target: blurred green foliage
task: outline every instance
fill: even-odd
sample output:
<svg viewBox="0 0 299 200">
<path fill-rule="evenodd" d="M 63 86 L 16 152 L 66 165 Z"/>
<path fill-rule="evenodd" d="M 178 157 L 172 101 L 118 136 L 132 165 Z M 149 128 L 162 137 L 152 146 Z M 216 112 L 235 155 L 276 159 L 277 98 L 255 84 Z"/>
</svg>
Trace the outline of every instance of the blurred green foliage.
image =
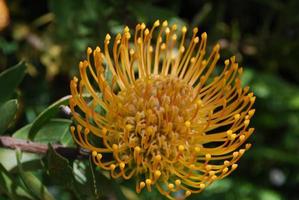
<svg viewBox="0 0 299 200">
<path fill-rule="evenodd" d="M 11 20 L 9 26 L 0 33 L 0 78 L 0 134 L 11 135 L 17 138 L 27 138 L 44 143 L 58 143 L 73 146 L 68 128 L 71 122 L 59 115 L 59 106 L 67 103 L 59 98 L 69 95 L 69 80 L 77 71 L 78 60 L 82 60 L 87 46 L 101 46 L 106 33 L 116 34 L 125 24 L 133 28 L 137 22 L 142 21 L 150 24 L 157 19 L 167 19 L 171 23 L 186 24 L 192 27 L 198 25 L 200 32 L 207 31 L 209 38 L 209 45 L 219 42 L 222 48 L 221 59 L 236 55 L 238 62 L 245 65 L 244 84 L 249 84 L 257 97 L 255 105 L 256 113 L 251 125 L 257 129 L 250 139 L 254 146 L 240 161 L 238 170 L 224 180 L 215 183 L 200 194 L 194 195 L 189 199 L 212 200 L 299 200 L 298 190 L 299 186 L 299 69 L 299 0 L 264 0 L 238 1 L 204 0 L 200 1 L 186 0 L 153 0 L 147 1 L 127 0 L 89 1 L 71 0 L 43 0 L 39 1 L 27 0 L 8 1 Z M 0 149 L 0 199 L 135 199 L 162 199 L 157 193 L 141 193 L 138 198 L 131 190 L 134 186 L 134 181 L 111 181 L 106 174 L 97 169 L 87 160 L 66 160 L 51 148 L 46 156 L 16 152 L 12 150 Z M 21 63 L 12 67 L 21 60 L 26 60 L 27 73 L 25 77 L 25 64 Z"/>
</svg>

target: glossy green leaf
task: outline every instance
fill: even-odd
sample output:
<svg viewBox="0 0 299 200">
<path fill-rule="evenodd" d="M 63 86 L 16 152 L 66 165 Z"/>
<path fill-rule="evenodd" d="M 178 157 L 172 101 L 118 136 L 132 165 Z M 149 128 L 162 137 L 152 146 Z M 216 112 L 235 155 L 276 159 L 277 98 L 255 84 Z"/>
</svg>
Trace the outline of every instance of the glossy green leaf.
<svg viewBox="0 0 299 200">
<path fill-rule="evenodd" d="M 52 142 L 56 143 L 60 143 L 64 145 L 69 145 L 73 144 L 73 143 L 70 131 L 69 132 L 69 127 L 72 122 L 71 120 L 65 119 L 51 119 L 43 125 L 38 131 L 36 134 L 35 139 L 36 142 L 47 143 Z M 30 125 L 25 126 L 14 133 L 13 136 L 14 137 L 21 139 L 29 139 L 29 132 L 31 128 L 32 124 L 28 124 Z"/>
<path fill-rule="evenodd" d="M 69 100 L 71 96 L 65 96 L 52 104 L 37 116 L 38 117 L 34 120 L 30 129 L 28 138 L 31 140 L 34 140 L 37 133 L 43 126 L 43 125 L 56 115 L 59 111 L 59 106 L 63 105 L 67 105 Z"/>
<path fill-rule="evenodd" d="M 6 102 L 0 106 L 0 114 L 1 112 L 0 119 L 0 135 L 6 131 L 6 130 L 9 126 L 15 117 L 18 107 L 18 101 L 15 99 L 13 99 Z"/>
<path fill-rule="evenodd" d="M 72 186 L 74 179 L 72 169 L 70 165 L 68 160 L 57 153 L 55 151 L 51 145 L 49 143 L 48 147 L 49 146 L 48 152 L 46 157 L 46 161 L 49 174 L 49 175 L 54 182 L 58 184 L 61 184 L 69 188 Z"/>
<path fill-rule="evenodd" d="M 10 171 L 16 167 L 17 165 L 17 161 L 15 155 L 15 150 L 10 149 L 0 148 L 0 161 L 3 166 L 9 171 Z M 21 161 L 22 163 L 34 160 L 40 159 L 42 157 L 38 154 L 31 153 L 25 152 L 22 155 L 22 159 Z"/>
<path fill-rule="evenodd" d="M 27 171 L 24 171 L 22 165 L 20 161 L 22 155 L 21 151 L 17 149 L 16 154 L 19 172 L 21 178 L 27 188 L 31 193 L 33 195 L 39 199 L 48 200 L 54 200 L 54 198 L 52 195 L 39 179 L 31 172 Z"/>
<path fill-rule="evenodd" d="M 18 200 L 33 199 L 33 198 L 23 187 L 18 180 L 9 173 L 1 163 L 0 164 L 0 191 L 7 195 L 10 199 L 14 200 Z"/>
<path fill-rule="evenodd" d="M 25 75 L 26 67 L 26 66 L 25 62 L 21 62 L 16 65 L 0 73 L 0 104 L 4 102 L 9 99 L 15 90 L 16 88 L 22 80 Z"/>
<path fill-rule="evenodd" d="M 123 193 L 121 189 L 121 185 L 117 183 L 114 179 L 110 179 L 108 178 L 99 171 L 94 171 L 94 175 L 93 176 L 96 180 L 97 184 L 100 184 L 101 187 L 100 188 L 104 191 L 102 191 L 104 195 L 107 194 L 111 193 L 115 195 L 116 199 L 121 200 L 125 200 L 127 199 Z M 99 192 L 101 192 L 100 190 Z"/>
</svg>

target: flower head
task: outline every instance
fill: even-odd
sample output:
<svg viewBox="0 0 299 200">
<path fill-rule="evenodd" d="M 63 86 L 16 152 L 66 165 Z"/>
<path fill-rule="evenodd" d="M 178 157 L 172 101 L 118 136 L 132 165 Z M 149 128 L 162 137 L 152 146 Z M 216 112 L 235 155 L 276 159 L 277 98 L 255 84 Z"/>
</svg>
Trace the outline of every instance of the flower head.
<svg viewBox="0 0 299 200">
<path fill-rule="evenodd" d="M 169 27 L 166 20 L 161 24 L 157 20 L 150 29 L 143 23 L 137 25 L 133 37 L 128 27 L 125 27 L 122 33 L 117 35 L 113 41 L 108 33 L 105 39 L 103 52 L 98 46 L 95 50 L 87 48 L 87 59 L 79 63 L 81 81 L 75 77 L 71 82 L 71 90 L 72 96 L 70 104 L 74 119 L 78 124 L 70 129 L 77 144 L 86 149 L 90 150 L 94 163 L 102 169 L 109 170 L 113 178 L 122 177 L 127 180 L 134 176 L 136 180 L 136 191 L 139 192 L 144 189 L 151 191 L 152 187 L 156 187 L 162 194 L 171 199 L 179 195 L 186 197 L 193 193 L 199 192 L 216 180 L 224 178 L 237 168 L 237 162 L 244 153 L 251 145 L 246 143 L 247 138 L 253 133 L 253 128 L 248 127 L 250 120 L 254 113 L 253 105 L 255 98 L 248 87 L 242 88 L 240 78 L 242 71 L 233 57 L 225 61 L 218 74 L 215 73 L 216 64 L 220 57 L 220 45 L 216 44 L 208 56 L 206 50 L 207 36 L 205 32 L 197 37 L 198 29 L 193 28 L 191 38 L 187 39 L 187 29 L 184 25 L 179 31 L 175 24 Z M 111 72 L 113 78 L 106 77 L 107 71 Z M 109 44 L 113 42 L 111 52 Z"/>
</svg>

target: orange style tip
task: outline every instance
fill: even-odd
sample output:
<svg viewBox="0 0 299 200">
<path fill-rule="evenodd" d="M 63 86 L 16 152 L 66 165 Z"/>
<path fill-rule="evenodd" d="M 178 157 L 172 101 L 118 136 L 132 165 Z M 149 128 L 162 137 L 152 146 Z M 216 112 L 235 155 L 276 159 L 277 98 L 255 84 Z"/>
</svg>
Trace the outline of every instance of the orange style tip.
<svg viewBox="0 0 299 200">
<path fill-rule="evenodd" d="M 207 39 L 207 33 L 205 32 L 201 34 L 201 38 L 204 40 Z"/>
<path fill-rule="evenodd" d="M 185 123 L 184 123 L 187 128 L 190 128 L 191 124 L 192 123 L 188 120 L 189 121 L 185 121 Z"/>
<path fill-rule="evenodd" d="M 130 30 L 128 26 L 125 26 L 124 31 L 125 32 L 129 32 L 129 30 Z"/>
<path fill-rule="evenodd" d="M 144 32 L 145 35 L 148 35 L 149 33 L 149 29 L 146 28 Z"/>
<path fill-rule="evenodd" d="M 158 20 L 157 19 L 154 23 L 155 28 L 156 27 L 160 25 L 160 21 Z"/>
<path fill-rule="evenodd" d="M 240 149 L 239 152 L 242 156 L 245 152 L 245 149 Z"/>
<path fill-rule="evenodd" d="M 176 186 L 181 185 L 181 180 L 177 179 L 175 182 L 175 184 L 178 185 Z"/>
<path fill-rule="evenodd" d="M 177 35 L 175 34 L 173 34 L 172 39 L 173 41 L 177 40 Z"/>
<path fill-rule="evenodd" d="M 198 186 L 202 189 L 206 188 L 205 187 L 205 184 L 202 183 Z"/>
<path fill-rule="evenodd" d="M 176 30 L 177 29 L 177 25 L 175 24 L 172 25 L 172 30 Z"/>
<path fill-rule="evenodd" d="M 162 26 L 164 27 L 168 26 L 168 21 L 166 19 L 164 22 L 163 20 Z"/>
<path fill-rule="evenodd" d="M 165 33 L 168 34 L 170 33 L 170 30 L 168 26 L 165 30 Z"/>
<path fill-rule="evenodd" d="M 224 164 L 225 166 L 229 166 L 230 164 L 230 162 L 226 160 L 225 159 Z"/>
<path fill-rule="evenodd" d="M 196 27 L 194 29 L 193 27 L 193 32 L 195 35 L 198 31 L 198 28 Z"/>
<path fill-rule="evenodd" d="M 78 82 L 78 78 L 75 76 L 74 78 L 73 76 L 73 80 L 76 84 Z"/>
<path fill-rule="evenodd" d="M 107 129 L 106 128 L 102 128 L 102 131 L 101 131 L 103 135 L 106 135 L 107 131 Z"/>
<path fill-rule="evenodd" d="M 255 102 L 256 97 L 251 97 L 250 100 L 252 103 Z"/>
<path fill-rule="evenodd" d="M 246 119 L 244 122 L 245 127 L 246 126 L 249 125 L 250 121 L 251 120 Z"/>
<path fill-rule="evenodd" d="M 226 132 L 228 136 L 232 135 L 233 131 L 232 133 L 232 130 L 229 130 Z"/>
<path fill-rule="evenodd" d="M 133 127 L 131 124 L 128 124 L 125 126 L 126 130 L 131 131 Z"/>
<path fill-rule="evenodd" d="M 233 152 L 233 156 L 234 158 L 238 157 L 239 153 L 237 152 Z"/>
<path fill-rule="evenodd" d="M 245 139 L 245 135 L 240 135 L 240 138 L 239 136 L 240 141 L 244 141 Z"/>
<path fill-rule="evenodd" d="M 84 64 L 81 60 L 79 63 L 79 68 L 82 68 Z"/>
<path fill-rule="evenodd" d="M 97 154 L 97 159 L 100 160 L 102 159 L 102 154 L 98 153 L 100 154 Z"/>
<path fill-rule="evenodd" d="M 146 28 L 146 27 L 145 23 L 142 23 L 140 27 L 141 29 L 142 30 Z"/>
<path fill-rule="evenodd" d="M 198 43 L 199 41 L 199 37 L 195 37 L 194 39 L 194 43 Z"/>
<path fill-rule="evenodd" d="M 84 129 L 84 134 L 89 134 L 90 132 L 91 131 L 87 128 Z"/>
<path fill-rule="evenodd" d="M 89 46 L 87 49 L 87 54 L 91 54 L 92 52 L 92 50 Z"/>
<path fill-rule="evenodd" d="M 179 145 L 178 148 L 179 151 L 181 152 L 185 150 L 185 147 L 183 145 Z"/>
<path fill-rule="evenodd" d="M 160 161 L 162 159 L 161 155 L 156 155 L 155 158 L 156 161 Z"/>
<path fill-rule="evenodd" d="M 234 116 L 235 120 L 241 119 L 240 118 L 240 114 L 235 114 Z"/>
<path fill-rule="evenodd" d="M 230 140 L 234 140 L 237 136 L 236 134 L 231 134 L 229 137 Z"/>
<path fill-rule="evenodd" d="M 250 110 L 248 113 L 250 116 L 253 116 L 255 112 L 255 109 Z"/>
<path fill-rule="evenodd" d="M 95 157 L 97 156 L 97 152 L 96 151 L 92 151 L 92 156 Z"/>
<path fill-rule="evenodd" d="M 97 46 L 95 50 L 96 53 L 100 53 L 101 51 L 100 47 Z"/>
<path fill-rule="evenodd" d="M 224 63 L 227 67 L 228 66 L 230 61 L 227 59 L 224 61 Z"/>
<path fill-rule="evenodd" d="M 140 44 L 142 43 L 142 38 L 140 36 L 137 40 L 137 43 Z"/>
<path fill-rule="evenodd" d="M 191 195 L 191 191 L 187 190 L 185 193 L 185 195 L 186 197 Z"/>
<path fill-rule="evenodd" d="M 233 164 L 232 167 L 233 171 L 234 170 L 238 167 L 238 164 Z"/>
<path fill-rule="evenodd" d="M 146 183 L 147 185 L 151 185 L 152 184 L 152 180 L 150 179 L 146 179 Z"/>
<path fill-rule="evenodd" d="M 206 160 L 210 160 L 211 158 L 211 154 L 206 154 L 205 157 Z"/>
<path fill-rule="evenodd" d="M 223 175 L 224 174 L 228 172 L 228 168 L 226 166 L 222 171 Z"/>
<path fill-rule="evenodd" d="M 112 38 L 111 37 L 109 34 L 106 34 L 105 40 L 108 41 Z"/>
<path fill-rule="evenodd" d="M 120 169 L 124 169 L 125 167 L 125 163 L 121 162 L 119 165 Z"/>
<path fill-rule="evenodd" d="M 214 47 L 215 52 L 216 51 L 219 51 L 220 47 L 220 44 L 218 42 Z M 217 53 L 217 55 L 218 55 L 218 54 Z"/>
<path fill-rule="evenodd" d="M 111 164 L 110 167 L 110 168 L 112 171 L 116 168 L 115 164 Z"/>
<path fill-rule="evenodd" d="M 169 185 L 168 183 L 168 189 L 171 190 L 174 188 L 174 184 L 170 183 Z"/>
<path fill-rule="evenodd" d="M 197 106 L 202 106 L 203 104 L 202 100 L 198 99 L 196 102 Z"/>
<path fill-rule="evenodd" d="M 113 144 L 112 146 L 113 150 L 116 150 L 114 151 L 118 150 L 118 145 L 117 144 Z"/>
<path fill-rule="evenodd" d="M 247 149 L 251 148 L 252 144 L 249 143 L 245 145 L 246 150 L 249 150 Z"/>
<path fill-rule="evenodd" d="M 199 153 L 201 149 L 199 148 L 201 147 L 195 147 L 194 149 L 196 153 Z"/>
<path fill-rule="evenodd" d="M 132 56 L 135 52 L 134 49 L 130 49 L 130 52 L 129 52 Z"/>
<path fill-rule="evenodd" d="M 233 55 L 230 59 L 232 63 L 235 63 L 236 57 L 234 56 Z"/>
<path fill-rule="evenodd" d="M 75 131 L 75 127 L 73 126 L 70 127 L 71 132 L 74 132 Z"/>
<path fill-rule="evenodd" d="M 183 32 L 181 33 L 186 33 L 187 31 L 187 27 L 185 26 L 183 26 L 181 31 Z"/>
<path fill-rule="evenodd" d="M 145 182 L 141 181 L 143 182 L 139 182 L 141 183 L 139 185 L 141 189 L 145 187 Z"/>
<path fill-rule="evenodd" d="M 185 47 L 183 46 L 181 46 L 179 50 L 182 54 L 185 50 Z"/>
<path fill-rule="evenodd" d="M 135 152 L 138 153 L 142 150 L 141 149 L 139 146 L 136 146 L 134 149 Z"/>
<path fill-rule="evenodd" d="M 161 176 L 161 171 L 160 170 L 156 170 L 155 173 L 155 177 L 158 178 Z"/>
<path fill-rule="evenodd" d="M 77 131 L 80 132 L 81 132 L 82 128 L 82 126 L 81 125 L 77 125 Z"/>
</svg>

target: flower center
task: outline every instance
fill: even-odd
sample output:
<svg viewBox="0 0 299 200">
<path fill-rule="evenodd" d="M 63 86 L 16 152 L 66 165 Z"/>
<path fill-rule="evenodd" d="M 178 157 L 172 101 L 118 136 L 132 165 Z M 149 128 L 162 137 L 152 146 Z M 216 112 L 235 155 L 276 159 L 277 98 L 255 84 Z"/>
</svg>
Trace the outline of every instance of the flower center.
<svg viewBox="0 0 299 200">
<path fill-rule="evenodd" d="M 111 122 L 114 122 L 113 126 L 119 130 L 119 135 L 114 135 L 112 143 L 116 143 L 120 146 L 129 147 L 126 151 L 131 151 L 136 147 L 141 147 L 143 156 L 146 162 L 150 162 L 155 156 L 160 155 L 171 161 L 175 161 L 179 154 L 183 156 L 183 151 L 187 153 L 193 149 L 196 137 L 194 137 L 195 133 L 201 135 L 198 131 L 205 125 L 205 114 L 200 112 L 201 105 L 193 88 L 182 80 L 176 77 L 166 76 L 156 76 L 146 80 L 138 79 L 133 86 L 120 92 L 117 96 L 116 112 L 108 114 Z"/>
</svg>

